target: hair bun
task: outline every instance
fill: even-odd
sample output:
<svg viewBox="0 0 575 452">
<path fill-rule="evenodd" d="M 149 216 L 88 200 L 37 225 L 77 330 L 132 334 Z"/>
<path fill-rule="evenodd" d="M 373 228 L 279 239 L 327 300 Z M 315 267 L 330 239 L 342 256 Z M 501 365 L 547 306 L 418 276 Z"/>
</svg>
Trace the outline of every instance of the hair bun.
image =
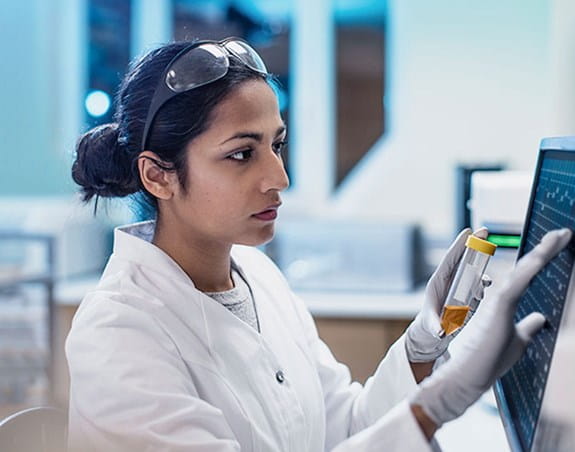
<svg viewBox="0 0 575 452">
<path fill-rule="evenodd" d="M 93 196 L 110 197 L 122 197 L 136 192 L 139 188 L 137 179 L 134 174 L 133 167 L 129 153 L 119 142 L 119 129 L 117 123 L 108 123 L 92 129 L 81 136 L 76 146 L 76 158 L 72 167 L 72 176 L 75 182 L 80 186 L 84 201 L 90 200 Z"/>
</svg>

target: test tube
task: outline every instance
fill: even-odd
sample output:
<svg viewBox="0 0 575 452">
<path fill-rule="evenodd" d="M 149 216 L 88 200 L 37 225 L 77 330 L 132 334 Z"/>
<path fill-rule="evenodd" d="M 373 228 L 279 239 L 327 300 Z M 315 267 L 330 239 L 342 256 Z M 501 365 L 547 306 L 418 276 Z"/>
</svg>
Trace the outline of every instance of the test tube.
<svg viewBox="0 0 575 452">
<path fill-rule="evenodd" d="M 470 234 L 465 244 L 466 248 L 460 262 L 452 284 L 448 293 L 441 316 L 441 325 L 443 332 L 447 335 L 451 334 L 462 327 L 469 312 L 474 296 L 474 292 L 480 281 L 489 261 L 490 257 L 494 254 L 497 247 L 496 245 Z"/>
</svg>

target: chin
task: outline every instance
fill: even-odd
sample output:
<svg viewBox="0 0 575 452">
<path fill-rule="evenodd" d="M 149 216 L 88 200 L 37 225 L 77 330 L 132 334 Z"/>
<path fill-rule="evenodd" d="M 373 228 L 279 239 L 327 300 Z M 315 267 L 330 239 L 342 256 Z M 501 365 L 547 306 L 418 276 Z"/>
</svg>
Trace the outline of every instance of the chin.
<svg viewBox="0 0 575 452">
<path fill-rule="evenodd" d="M 268 227 L 261 229 L 255 233 L 250 234 L 243 237 L 235 243 L 240 245 L 253 246 L 258 246 L 263 245 L 273 240 L 275 229 L 273 224 Z"/>
</svg>

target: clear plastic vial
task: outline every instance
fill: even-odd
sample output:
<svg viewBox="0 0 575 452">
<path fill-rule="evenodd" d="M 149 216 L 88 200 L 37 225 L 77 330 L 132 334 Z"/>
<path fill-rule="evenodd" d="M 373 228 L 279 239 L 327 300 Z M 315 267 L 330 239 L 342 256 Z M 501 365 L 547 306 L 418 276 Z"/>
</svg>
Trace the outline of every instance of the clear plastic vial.
<svg viewBox="0 0 575 452">
<path fill-rule="evenodd" d="M 447 336 L 462 327 L 469 312 L 473 299 L 475 291 L 484 273 L 490 258 L 495 252 L 497 245 L 472 235 L 470 235 L 466 242 L 466 249 L 460 262 L 456 273 L 445 302 L 441 317 L 441 325 L 444 332 Z"/>
</svg>

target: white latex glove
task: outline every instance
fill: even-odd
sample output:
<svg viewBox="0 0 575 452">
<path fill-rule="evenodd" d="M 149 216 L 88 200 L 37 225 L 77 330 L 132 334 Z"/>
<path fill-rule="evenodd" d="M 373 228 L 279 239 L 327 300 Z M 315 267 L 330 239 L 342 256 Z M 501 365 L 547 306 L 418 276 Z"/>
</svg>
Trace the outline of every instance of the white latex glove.
<svg viewBox="0 0 575 452">
<path fill-rule="evenodd" d="M 463 229 L 454 241 L 427 284 L 422 309 L 407 329 L 405 345 L 409 361 L 413 363 L 434 361 L 444 353 L 455 335 L 444 336 L 440 322 L 440 315 L 460 260 L 465 250 L 465 244 L 468 237 L 471 233 L 471 229 Z M 480 287 L 476 288 L 476 301 L 470 309 L 473 313 L 483 295 L 483 289 L 491 284 L 490 277 L 483 278 Z M 486 228 L 482 228 L 474 233 L 477 237 L 484 239 L 488 236 Z"/>
<path fill-rule="evenodd" d="M 419 405 L 437 427 L 461 415 L 472 404 L 501 376 L 520 358 L 530 340 L 545 325 L 545 317 L 540 313 L 531 313 L 515 325 L 514 319 L 517 303 L 533 277 L 538 272 L 560 251 L 567 245 L 572 235 L 568 228 L 550 232 L 544 236 L 540 244 L 519 260 L 512 274 L 500 291 L 488 300 L 481 303 L 476 314 L 457 338 L 460 348 L 454 357 L 422 382 L 411 400 L 412 405 Z"/>
</svg>

